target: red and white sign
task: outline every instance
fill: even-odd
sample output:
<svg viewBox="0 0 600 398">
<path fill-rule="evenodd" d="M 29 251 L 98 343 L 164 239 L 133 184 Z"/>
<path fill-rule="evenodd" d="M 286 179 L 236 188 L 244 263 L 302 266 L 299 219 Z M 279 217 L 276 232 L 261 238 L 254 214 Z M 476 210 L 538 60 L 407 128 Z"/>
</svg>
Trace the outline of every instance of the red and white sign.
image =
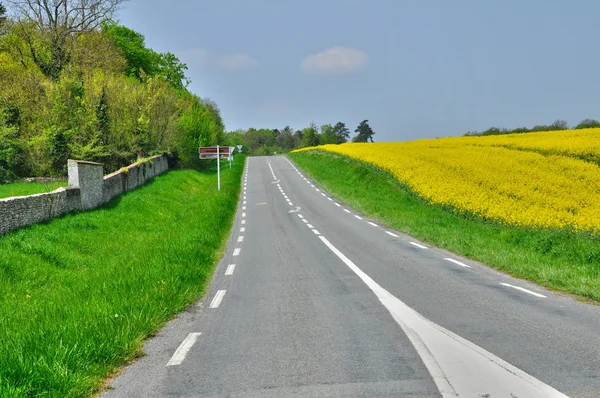
<svg viewBox="0 0 600 398">
<path fill-rule="evenodd" d="M 200 147 L 199 151 L 200 159 L 218 159 L 216 157 L 229 159 L 231 157 L 232 153 L 231 147 L 223 146 L 224 147 L 218 146 L 212 147 Z"/>
</svg>

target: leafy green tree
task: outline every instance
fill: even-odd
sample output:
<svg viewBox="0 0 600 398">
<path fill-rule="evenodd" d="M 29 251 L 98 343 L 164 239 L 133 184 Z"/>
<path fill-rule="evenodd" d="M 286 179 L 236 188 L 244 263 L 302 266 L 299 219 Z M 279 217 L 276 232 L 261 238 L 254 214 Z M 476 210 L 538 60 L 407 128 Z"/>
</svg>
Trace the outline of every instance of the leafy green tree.
<svg viewBox="0 0 600 398">
<path fill-rule="evenodd" d="M 158 55 L 158 61 L 159 73 L 169 81 L 173 87 L 179 90 L 185 89 L 191 83 L 190 79 L 186 77 L 185 72 L 188 68 L 186 64 L 181 62 L 176 56 L 169 52 Z"/>
<path fill-rule="evenodd" d="M 278 135 L 276 139 L 276 145 L 280 147 L 283 151 L 287 152 L 294 149 L 296 146 L 296 141 L 292 133 L 292 129 L 288 127 L 286 129 L 284 128 Z"/>
<path fill-rule="evenodd" d="M 338 122 L 333 128 L 336 135 L 336 142 L 334 143 L 339 144 L 344 143 L 348 141 L 350 137 L 350 132 L 349 130 L 343 122 Z"/>
<path fill-rule="evenodd" d="M 52 127 L 48 133 L 48 149 L 53 173 L 58 176 L 62 176 L 66 175 L 67 167 L 67 161 L 70 157 L 69 138 L 68 139 L 69 133 L 55 127 Z"/>
<path fill-rule="evenodd" d="M 372 137 L 375 134 L 372 129 L 369 125 L 367 120 L 363 120 L 354 131 L 358 134 L 353 138 L 353 142 L 367 142 L 369 141 L 374 142 Z"/>
<path fill-rule="evenodd" d="M 558 119 L 552 123 L 550 127 L 551 127 L 552 130 L 564 130 L 568 129 L 568 125 L 567 121 Z"/>
<path fill-rule="evenodd" d="M 326 124 L 321 126 L 320 143 L 321 145 L 328 144 L 337 144 L 337 136 L 333 126 L 330 124 Z"/>
<path fill-rule="evenodd" d="M 600 124 L 597 120 L 591 119 L 584 119 L 574 128 L 577 129 L 596 128 L 600 128 Z"/>
<path fill-rule="evenodd" d="M 145 46 L 145 39 L 143 35 L 133 30 L 112 21 L 107 21 L 102 24 L 102 30 L 114 43 L 119 48 L 127 63 L 127 72 L 130 76 L 134 76 L 141 80 L 144 75 L 155 75 L 160 73 L 160 63 L 167 65 L 174 63 L 173 57 L 165 55 L 162 60 L 160 55 Z M 171 79 L 177 79 L 177 71 L 173 71 Z"/>
<path fill-rule="evenodd" d="M 302 139 L 300 147 L 311 147 L 320 145 L 320 138 L 318 133 L 317 126 L 314 122 L 311 122 L 309 127 L 303 129 Z"/>
<path fill-rule="evenodd" d="M 6 20 L 6 15 L 5 17 L 6 11 L 6 9 L 4 5 L 0 2 L 0 28 L 4 24 Z"/>
<path fill-rule="evenodd" d="M 96 107 L 96 121 L 99 138 L 101 145 L 108 145 L 110 141 L 110 121 L 109 108 L 108 101 L 105 88 L 103 86 L 102 91 L 100 98 Z"/>
</svg>

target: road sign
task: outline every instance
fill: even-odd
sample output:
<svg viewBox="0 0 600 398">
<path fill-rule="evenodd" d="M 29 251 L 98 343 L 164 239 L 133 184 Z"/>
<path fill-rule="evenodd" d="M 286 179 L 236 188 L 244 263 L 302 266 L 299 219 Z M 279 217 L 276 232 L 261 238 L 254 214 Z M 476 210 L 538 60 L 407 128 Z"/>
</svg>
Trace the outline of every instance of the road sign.
<svg viewBox="0 0 600 398">
<path fill-rule="evenodd" d="M 217 159 L 218 183 L 218 190 L 220 191 L 221 182 L 220 179 L 220 159 L 223 158 L 230 160 L 230 169 L 233 151 L 233 147 L 224 147 L 216 146 L 214 147 L 199 147 L 199 153 L 200 159 Z"/>
<path fill-rule="evenodd" d="M 238 150 L 241 154 L 242 150 L 243 145 L 237 145 Z"/>
<path fill-rule="evenodd" d="M 232 147 L 225 147 L 216 146 L 212 147 L 200 147 L 199 151 L 200 159 L 218 159 L 216 157 L 229 159 L 233 152 Z"/>
</svg>

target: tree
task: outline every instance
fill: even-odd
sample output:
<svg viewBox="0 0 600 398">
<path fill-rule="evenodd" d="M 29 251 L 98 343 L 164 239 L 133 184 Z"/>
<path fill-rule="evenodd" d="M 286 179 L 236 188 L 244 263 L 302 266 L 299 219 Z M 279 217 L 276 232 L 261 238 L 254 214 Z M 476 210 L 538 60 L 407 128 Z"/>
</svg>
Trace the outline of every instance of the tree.
<svg viewBox="0 0 600 398">
<path fill-rule="evenodd" d="M 4 24 L 6 20 L 6 15 L 5 17 L 6 11 L 6 9 L 4 5 L 0 2 L 0 28 Z"/>
<path fill-rule="evenodd" d="M 558 119 L 552 123 L 550 127 L 551 127 L 551 130 L 564 130 L 568 129 L 568 125 L 567 121 L 563 120 L 558 120 Z"/>
<path fill-rule="evenodd" d="M 169 52 L 158 55 L 158 60 L 159 74 L 163 76 L 166 80 L 170 82 L 173 87 L 179 90 L 186 89 L 191 82 L 190 79 L 185 76 L 185 72 L 188 68 L 186 64 L 181 62 L 176 56 Z"/>
<path fill-rule="evenodd" d="M 356 133 L 359 133 L 353 138 L 353 142 L 367 142 L 369 141 L 374 142 L 372 137 L 375 134 L 372 129 L 369 125 L 367 120 L 363 120 L 358 126 L 355 130 Z"/>
<path fill-rule="evenodd" d="M 146 47 L 144 36 L 137 32 L 124 26 L 119 25 L 112 21 L 107 21 L 102 24 L 102 30 L 104 34 L 108 36 L 119 49 L 126 60 L 127 64 L 127 71 L 128 75 L 137 77 L 140 81 L 143 75 L 154 75 L 159 74 L 161 61 L 168 68 L 170 63 L 173 63 L 173 59 L 165 54 L 161 60 L 161 56 L 151 49 Z M 176 81 L 176 75 L 171 78 Z M 171 73 L 177 74 L 178 70 Z"/>
<path fill-rule="evenodd" d="M 320 144 L 336 144 L 337 142 L 337 136 L 334 127 L 329 124 L 321 125 Z"/>
<path fill-rule="evenodd" d="M 336 143 L 339 144 L 347 142 L 350 137 L 350 132 L 343 122 L 339 122 L 333 127 L 336 135 Z"/>
<path fill-rule="evenodd" d="M 600 122 L 596 121 L 598 120 L 590 119 L 584 119 L 574 128 L 576 129 L 595 128 L 599 128 L 600 126 Z"/>
<path fill-rule="evenodd" d="M 100 144 L 106 146 L 110 141 L 110 121 L 108 100 L 106 94 L 105 88 L 102 88 L 101 96 L 98 103 L 96 107 L 96 121 Z"/>
<path fill-rule="evenodd" d="M 311 122 L 309 127 L 303 129 L 303 131 L 301 143 L 301 147 L 311 147 L 320 145 L 320 139 L 317 128 L 316 124 L 313 122 Z"/>
<path fill-rule="evenodd" d="M 70 59 L 72 42 L 81 34 L 98 28 L 103 21 L 111 17 L 117 9 L 125 0 L 9 0 L 9 3 L 19 16 L 21 20 L 22 30 L 29 53 L 33 61 L 45 75 L 57 81 L 61 72 Z"/>
<path fill-rule="evenodd" d="M 283 151 L 290 151 L 296 147 L 296 141 L 292 133 L 292 129 L 288 127 L 288 130 L 284 129 L 280 131 L 280 132 L 276 138 L 275 142 L 277 146 L 281 147 Z"/>
</svg>

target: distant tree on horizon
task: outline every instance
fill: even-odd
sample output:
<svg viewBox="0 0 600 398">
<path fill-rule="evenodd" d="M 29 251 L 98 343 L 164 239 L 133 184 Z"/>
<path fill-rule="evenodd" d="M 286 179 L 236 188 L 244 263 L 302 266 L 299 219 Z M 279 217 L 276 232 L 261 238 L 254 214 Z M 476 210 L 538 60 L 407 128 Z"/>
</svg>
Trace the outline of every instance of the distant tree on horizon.
<svg viewBox="0 0 600 398">
<path fill-rule="evenodd" d="M 352 141 L 355 142 L 368 142 L 370 139 L 370 142 L 374 142 L 372 137 L 375 133 L 369 125 L 367 120 L 366 119 L 361 122 L 355 130 L 357 134 L 353 139 Z"/>
</svg>

